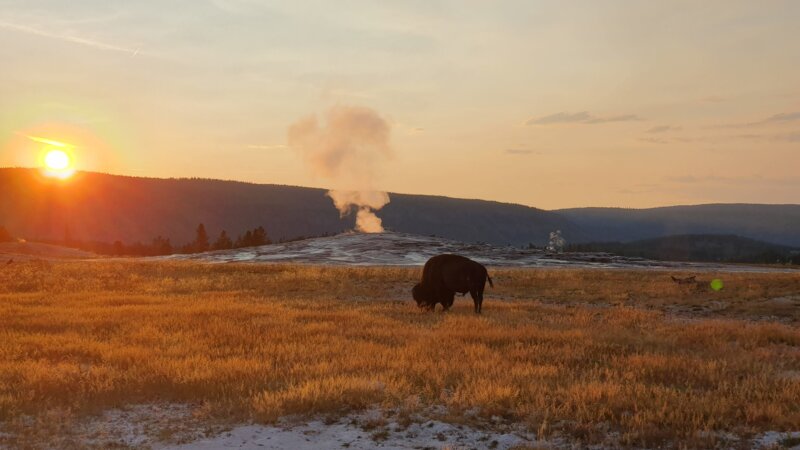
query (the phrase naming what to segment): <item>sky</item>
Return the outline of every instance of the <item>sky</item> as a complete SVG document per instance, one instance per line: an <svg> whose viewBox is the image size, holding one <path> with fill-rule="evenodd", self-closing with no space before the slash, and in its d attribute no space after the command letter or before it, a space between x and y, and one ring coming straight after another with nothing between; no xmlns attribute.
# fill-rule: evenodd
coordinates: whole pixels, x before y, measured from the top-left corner
<svg viewBox="0 0 800 450"><path fill-rule="evenodd" d="M0 0L0 166L35 166L42 145L25 136L38 136L73 144L76 169L149 177L202 177L329 188L334 181L319 174L287 140L291 125L316 116L322 125L332 110L350 108L375 112L389 127L387 157L371 162L370 189L512 202L548 209L590 206L640 207L709 203L800 203L800 2L792 0L612 1L322 1L195 0L79 1Z"/></svg>

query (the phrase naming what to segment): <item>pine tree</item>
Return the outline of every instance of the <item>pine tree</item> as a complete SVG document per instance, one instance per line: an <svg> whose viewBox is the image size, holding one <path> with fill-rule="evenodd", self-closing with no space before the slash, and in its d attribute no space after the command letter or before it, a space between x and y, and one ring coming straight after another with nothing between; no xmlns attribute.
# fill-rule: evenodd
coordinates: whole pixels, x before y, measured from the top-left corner
<svg viewBox="0 0 800 450"><path fill-rule="evenodd" d="M238 247L248 247L252 246L253 238L252 232L249 229L245 234L244 236L239 243Z"/></svg>
<svg viewBox="0 0 800 450"><path fill-rule="evenodd" d="M171 243L169 238L164 238L161 236L159 236L153 240L150 253L154 255L167 255L172 254L173 250Z"/></svg>
<svg viewBox="0 0 800 450"><path fill-rule="evenodd" d="M253 230L252 237L252 241L251 246L258 246L265 245L271 243L265 230L263 227L259 226L259 227Z"/></svg>
<svg viewBox="0 0 800 450"><path fill-rule="evenodd" d="M208 235L202 222L197 228L196 233L196 238L193 244L194 250L196 252L205 252L210 248Z"/></svg>
<svg viewBox="0 0 800 450"><path fill-rule="evenodd" d="M232 240L228 237L227 233L224 229L218 238L213 245L213 250L223 250L230 249L234 246Z"/></svg>

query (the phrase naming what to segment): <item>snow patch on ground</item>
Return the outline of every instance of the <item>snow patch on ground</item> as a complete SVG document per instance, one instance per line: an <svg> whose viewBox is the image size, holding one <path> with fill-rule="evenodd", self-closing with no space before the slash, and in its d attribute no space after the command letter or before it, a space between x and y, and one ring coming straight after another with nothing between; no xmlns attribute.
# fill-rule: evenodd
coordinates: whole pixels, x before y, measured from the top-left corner
<svg viewBox="0 0 800 450"><path fill-rule="evenodd" d="M157 403L132 405L73 420L45 433L25 432L18 436L11 430L0 431L0 449L25 448L81 448L94 449L127 448L162 450L205 450L234 448L248 450L275 449L356 449L414 450L431 449L494 449L507 450L519 447L563 449L582 448L600 449L620 447L619 434L609 431L605 443L589 445L562 435L555 435L546 440L536 440L536 434L519 424L505 422L502 418L478 419L474 412L467 411L453 423L431 417L446 417L445 407L432 408L422 412L403 415L398 412L379 408L339 415L322 415L308 419L297 416L285 417L271 425L253 424L223 424L208 417L201 405ZM728 432L707 432L737 449L743 444L756 449L800 449L800 431L792 432L769 431L746 440ZM31 422L30 428L41 428L43 424Z"/></svg>
<svg viewBox="0 0 800 450"><path fill-rule="evenodd" d="M800 431L796 432L784 432L770 431L757 436L752 442L754 449L781 449L800 450Z"/></svg>
<svg viewBox="0 0 800 450"><path fill-rule="evenodd" d="M368 429L362 427L371 420L369 416L381 416L380 411L374 410L366 413L346 416L332 423L321 420L275 426L253 425L239 426L222 435L185 444L161 447L172 450L207 450L224 448L257 449L284 449L309 450L323 448L342 448L362 450L378 448L389 450L420 449L507 449L536 442L534 435L522 432L495 433L478 430L464 425L455 425L432 420L411 424L405 427L393 420L379 419L381 425Z"/></svg>
<svg viewBox="0 0 800 450"><path fill-rule="evenodd" d="M320 416L309 419L298 417L285 417L272 425L252 424L217 424L202 413L202 407L183 404L160 403L133 405L118 409L110 409L99 414L75 420L64 428L45 433L24 433L20 436L6 433L0 441L0 449L25 447L42 448L136 448L159 450L204 450L232 448L243 449L317 449L321 448L364 449L495 449L506 450L517 446L535 443L535 434L526 431L521 425L499 425L480 429L463 424L452 424L415 414L401 418L398 414L375 408L365 411L334 416Z"/></svg>

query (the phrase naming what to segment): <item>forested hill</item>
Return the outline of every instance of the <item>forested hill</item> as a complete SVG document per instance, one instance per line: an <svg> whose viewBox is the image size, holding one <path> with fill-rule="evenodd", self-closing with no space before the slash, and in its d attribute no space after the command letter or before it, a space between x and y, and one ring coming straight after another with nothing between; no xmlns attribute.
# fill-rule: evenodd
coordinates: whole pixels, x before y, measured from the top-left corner
<svg viewBox="0 0 800 450"><path fill-rule="evenodd" d="M76 241L147 243L157 236L171 239L174 246L193 240L198 224L203 223L212 239L224 229L231 238L262 225L273 241L337 233L354 228L353 216L341 218L323 189L202 179L169 179L141 178L95 173L78 173L69 180L45 179L34 169L0 168L0 225L17 237L62 241L66 236ZM465 242L485 242L497 245L545 245L550 232L560 229L568 243L631 241L683 234L718 234L735 235L777 244L800 247L800 205L719 204L645 209L585 208L548 211L516 204L420 195L390 194L391 202L378 213L388 230L425 235L435 235Z"/></svg>
<svg viewBox="0 0 800 450"><path fill-rule="evenodd" d="M223 229L232 237L261 225L273 240L337 233L354 228L354 217L341 218L323 189L202 179L167 179L141 178L94 173L78 173L69 180L45 179L34 169L0 169L0 223L14 235L34 239L64 240L65 236L77 241L122 242L149 242L157 236L168 238L178 245L193 239L198 224L202 222L212 238ZM569 236L581 236L580 231L559 214L525 206L486 201L415 195L391 194L391 202L378 213L387 229L426 235L436 235L468 242L479 241L502 245L545 244L550 231L561 229Z"/></svg>

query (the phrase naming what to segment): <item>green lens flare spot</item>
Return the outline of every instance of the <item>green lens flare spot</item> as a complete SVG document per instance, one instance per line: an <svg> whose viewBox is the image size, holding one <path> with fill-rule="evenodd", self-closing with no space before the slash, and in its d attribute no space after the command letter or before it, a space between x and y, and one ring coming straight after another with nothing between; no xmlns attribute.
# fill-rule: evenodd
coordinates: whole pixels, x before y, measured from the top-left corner
<svg viewBox="0 0 800 450"><path fill-rule="evenodd" d="M720 279L713 279L710 283L710 287L715 291L720 291L723 287L723 281Z"/></svg>

